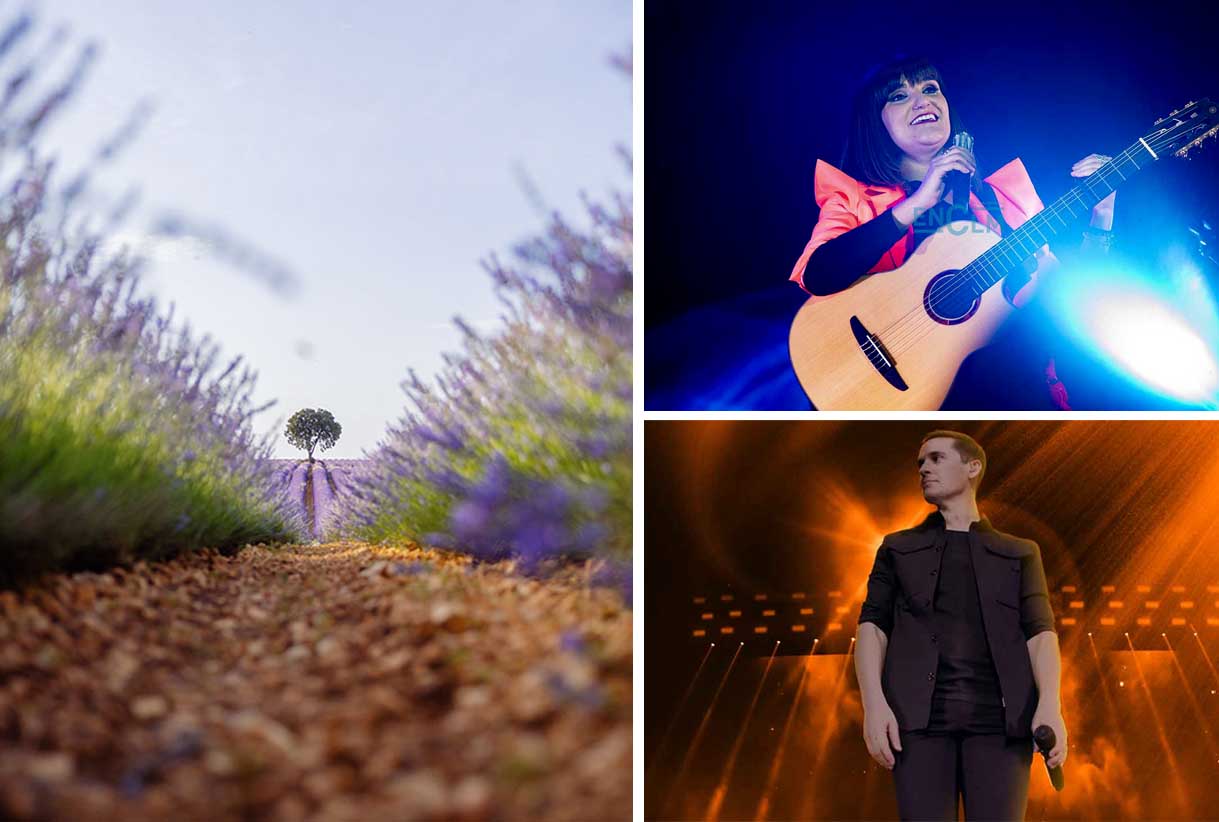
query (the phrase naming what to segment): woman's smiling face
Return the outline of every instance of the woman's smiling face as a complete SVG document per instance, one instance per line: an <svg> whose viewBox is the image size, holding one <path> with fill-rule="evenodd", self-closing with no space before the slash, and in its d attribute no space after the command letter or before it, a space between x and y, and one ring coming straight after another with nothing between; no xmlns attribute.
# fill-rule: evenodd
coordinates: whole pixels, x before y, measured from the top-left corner
<svg viewBox="0 0 1219 822"><path fill-rule="evenodd" d="M882 120L894 144L906 155L917 158L933 155L943 147L951 134L951 126L948 102L941 92L938 81L926 80L913 85L903 76L900 86L890 92L881 111Z"/></svg>

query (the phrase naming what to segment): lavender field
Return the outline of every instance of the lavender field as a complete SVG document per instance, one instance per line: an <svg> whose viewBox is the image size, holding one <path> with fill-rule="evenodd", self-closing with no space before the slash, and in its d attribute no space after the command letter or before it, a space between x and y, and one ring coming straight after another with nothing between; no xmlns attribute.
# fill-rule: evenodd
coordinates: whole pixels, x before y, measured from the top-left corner
<svg viewBox="0 0 1219 822"><path fill-rule="evenodd" d="M0 236L0 818L28 820L191 819L616 819L630 816L632 745L632 218L630 190L587 198L580 215L547 214L537 235L482 263L502 310L497 327L455 319L463 340L434 377L420 378L400 351L402 412L364 459L273 459L281 430L258 430L257 371L143 289L141 257L108 242L123 224L125 200L99 215L91 175L112 159L135 129L125 123L82 172L64 181L36 143L45 122L76 93L98 49L83 43L63 75L33 79L69 49L68 27L38 34L34 17L21 11L0 26ZM622 148L624 178L630 178L630 152Z"/></svg>

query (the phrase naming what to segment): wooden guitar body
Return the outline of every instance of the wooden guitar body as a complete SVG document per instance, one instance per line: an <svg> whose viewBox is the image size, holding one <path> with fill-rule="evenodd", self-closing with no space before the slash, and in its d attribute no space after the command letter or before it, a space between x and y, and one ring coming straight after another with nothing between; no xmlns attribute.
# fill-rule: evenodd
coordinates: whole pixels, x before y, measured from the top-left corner
<svg viewBox="0 0 1219 822"><path fill-rule="evenodd" d="M945 225L924 240L904 265L892 271L870 275L845 291L827 298L811 299L798 311L789 336L790 355L799 381L818 410L934 410L940 407L964 358L988 342L1013 309L998 288L988 288L977 298L956 272L1000 241L999 235L975 221L957 221Z"/></svg>

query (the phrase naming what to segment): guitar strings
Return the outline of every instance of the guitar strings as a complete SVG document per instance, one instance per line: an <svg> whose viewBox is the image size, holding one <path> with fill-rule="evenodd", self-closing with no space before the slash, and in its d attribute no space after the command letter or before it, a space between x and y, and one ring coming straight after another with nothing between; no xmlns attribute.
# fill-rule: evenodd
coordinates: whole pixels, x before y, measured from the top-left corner
<svg viewBox="0 0 1219 822"><path fill-rule="evenodd" d="M1123 181L1127 178L1116 168L1119 160L1130 160L1138 170L1142 168L1134 159L1136 150L1143 148L1141 143L1136 143L1103 166L1062 197L1054 205L1037 213L1008 236L988 249L961 269L956 277L943 280L932 288L926 299L933 304L965 288L985 282L985 274L1000 274L1004 268L993 268L992 264L1001 260L1012 266L1010 251L997 250L1001 243L1011 240L1023 250L1022 237L1035 241L1039 236L1042 240L1032 254L1048 244L1049 237L1037 230L1032 218L1044 215L1044 222L1057 217L1066 228L1070 223L1062 218L1068 212L1073 220L1078 216L1067 206L1077 201L1086 206L1088 202L1082 198L1077 190L1082 185L1096 198L1095 182L1108 183L1110 175L1117 174ZM910 346L939 324L926 314L921 302L918 308L910 310L880 331L872 334L873 338L886 338L885 347L894 357L909 350ZM877 349L874 360L871 352L866 352L874 366L884 362L883 356ZM977 296L981 298L995 283L985 284ZM1014 265L1018 265L1028 257L1017 257Z"/></svg>
<svg viewBox="0 0 1219 822"><path fill-rule="evenodd" d="M1026 257L1018 257L1012 262L1004 251L994 252L1000 244L996 243L960 270L957 276L937 283L927 296L927 301L933 304L966 288L985 282L984 277L986 273L1000 274L1003 269L993 270L990 262L1003 258L1010 264L1019 265ZM891 353L909 350L909 345L920 336L917 332L934 328L939 324L926 314L921 303L918 308L909 310L879 333L892 339ZM1035 241L1040 236L1040 242L1032 253L1047 245L1049 237L1036 229L1032 217L1003 240L1012 240L1023 250L1022 236ZM1059 202L1033 216L1043 215L1046 222L1053 218L1059 219L1065 227L1070 224L1061 217L1064 212L1070 213L1073 220L1076 216L1065 204L1071 201L1069 191ZM1125 179L1116 168L1116 157L1082 183L1095 197L1094 182L1107 182L1107 175L1115 173ZM1118 156L1134 162L1130 148ZM994 283L986 285L977 296L981 297ZM911 329L910 319L918 320L922 318ZM1086 201L1076 195L1080 202L1086 205Z"/></svg>
<svg viewBox="0 0 1219 822"><path fill-rule="evenodd" d="M1092 195L1097 196L1092 184L1098 180L1108 184L1107 175L1115 173L1125 181L1127 177L1119 171L1117 161L1123 158L1132 162L1137 170L1143 169L1134 159L1144 144L1140 141L1130 146L1060 198L1054 205L1037 213L1009 235L1004 241L1012 239L1022 233L1030 238L1037 226L1032 223L1034 218L1045 214L1047 224L1050 217L1057 217L1066 229L1070 224L1061 217L1063 211L1070 213L1073 220L1076 216L1066 205L1072 194L1086 207L1087 203L1075 190L1084 185ZM894 338L893 344L884 346L894 355L907 351L916 342L930 330L939 325L923 311L921 305L916 309L911 309L879 333L887 336L895 332L906 332L905 336ZM1006 257L1006 252L994 252L1000 243L996 243L960 270L958 276L941 282L927 296L928 302L948 296L960 289L983 281L980 274L1001 272L989 272L984 258ZM1183 135L1168 137L1163 132L1150 139L1160 150ZM1211 127L1209 123L1198 123L1192 125L1186 132L1194 132ZM1049 238L1037 231L1043 240L1033 253L1048 244ZM981 298L994 283L985 286L977 296ZM975 272L959 276L972 267ZM1017 266L1027 257L1016 260ZM911 318L915 321L912 330L910 326ZM919 322L919 317L925 318L927 322ZM1116 186L1110 186L1110 190L1116 190ZM883 356L877 352L883 364ZM907 328L900 328L904 323Z"/></svg>

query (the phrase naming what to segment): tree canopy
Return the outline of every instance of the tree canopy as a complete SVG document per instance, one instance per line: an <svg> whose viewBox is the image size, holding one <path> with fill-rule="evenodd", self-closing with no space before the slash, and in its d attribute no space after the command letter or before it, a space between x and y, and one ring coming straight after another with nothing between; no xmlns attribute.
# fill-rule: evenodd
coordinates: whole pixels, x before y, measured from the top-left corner
<svg viewBox="0 0 1219 822"><path fill-rule="evenodd" d="M329 410L304 408L294 413L288 421L285 434L290 444L307 451L309 459L312 463L315 449L326 450L336 443L342 432L341 426Z"/></svg>

